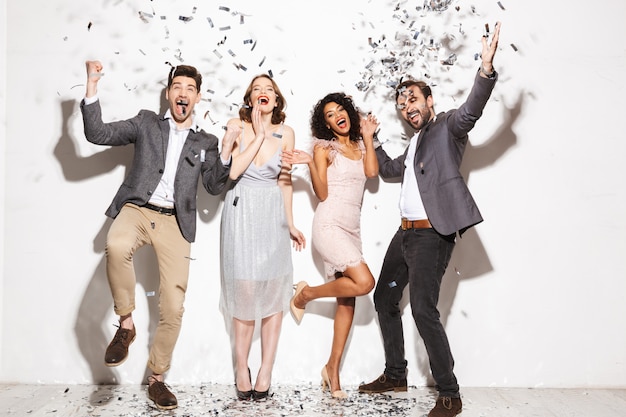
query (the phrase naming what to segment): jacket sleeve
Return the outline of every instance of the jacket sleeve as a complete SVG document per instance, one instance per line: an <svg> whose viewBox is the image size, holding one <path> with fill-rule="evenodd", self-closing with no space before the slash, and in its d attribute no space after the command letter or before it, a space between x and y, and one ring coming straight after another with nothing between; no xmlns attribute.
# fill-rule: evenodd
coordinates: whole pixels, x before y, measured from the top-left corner
<svg viewBox="0 0 626 417"><path fill-rule="evenodd" d="M386 179L399 177L403 174L405 155L406 157L406 152L392 160L380 145L376 150L376 155L379 167L379 173L381 177Z"/></svg>
<svg viewBox="0 0 626 417"><path fill-rule="evenodd" d="M228 180L230 169L230 165L224 165L221 160L218 149L218 139L213 135L208 134L209 138L209 142L208 146L205 150L206 154L201 169L203 186L211 195L219 195L223 190Z"/></svg>
<svg viewBox="0 0 626 417"><path fill-rule="evenodd" d="M89 142L100 145L119 146L127 145L131 143L135 143L140 133L141 127L144 120L151 120L150 115L154 115L154 113L146 110L142 110L134 117L130 119L106 123L102 122L102 116L100 102L99 101L86 105L82 100L80 106L83 117L84 129L85 137Z"/></svg>
<svg viewBox="0 0 626 417"><path fill-rule="evenodd" d="M448 128L453 135L457 138L464 137L475 125L478 119L480 118L497 80L497 76L493 79L481 77L478 72L475 77L475 81L466 101L458 108L448 120Z"/></svg>
<svg viewBox="0 0 626 417"><path fill-rule="evenodd" d="M86 105L83 100L80 105L83 118L85 137L89 142L100 145L118 146L130 144L135 142L138 136L139 127L143 111L133 118L126 120L107 123L103 123L102 118L101 107L99 101Z"/></svg>

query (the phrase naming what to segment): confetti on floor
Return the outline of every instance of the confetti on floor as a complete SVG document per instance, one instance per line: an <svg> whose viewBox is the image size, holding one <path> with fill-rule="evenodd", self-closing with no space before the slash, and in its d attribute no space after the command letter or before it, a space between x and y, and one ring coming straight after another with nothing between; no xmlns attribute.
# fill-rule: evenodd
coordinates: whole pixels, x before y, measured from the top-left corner
<svg viewBox="0 0 626 417"><path fill-rule="evenodd" d="M178 397L180 407L169 411L159 411L147 397L145 385L86 385L0 384L0 417L38 417L43 416L66 417L282 417L290 416L305 417L323 417L327 416L346 417L359 416L426 417L434 402L436 394L432 388L409 386L408 392L370 395L358 393L356 385L344 387L350 397L346 400L334 400L316 384L278 385L270 391L274 394L265 401L236 401L234 385L208 383L195 385L172 385L172 389ZM626 410L626 389L549 388L537 389L526 388L462 387L463 417L486 417L553 416L584 417L594 416L611 417L624 417Z"/></svg>
<svg viewBox="0 0 626 417"><path fill-rule="evenodd" d="M346 389L349 396L346 400L333 399L327 391L323 391L319 385L293 385L272 387L269 398L259 401L240 401L236 399L234 386L219 384L204 384L200 385L174 385L170 387L180 401L177 409L166 411L157 409L152 401L148 399L145 385L112 385L94 386L84 385L56 386L56 392L49 392L47 396L40 391L33 391L33 400L21 397L20 406L9 404L6 416L38 415L112 417L145 417L168 416L191 417L217 416L240 417L262 416L266 417L299 416L419 416L426 415L434 402L434 394L427 388L410 387L409 393L377 394L371 395L358 393L355 387ZM5 387L3 397L7 394ZM14 398L19 395L17 390Z"/></svg>

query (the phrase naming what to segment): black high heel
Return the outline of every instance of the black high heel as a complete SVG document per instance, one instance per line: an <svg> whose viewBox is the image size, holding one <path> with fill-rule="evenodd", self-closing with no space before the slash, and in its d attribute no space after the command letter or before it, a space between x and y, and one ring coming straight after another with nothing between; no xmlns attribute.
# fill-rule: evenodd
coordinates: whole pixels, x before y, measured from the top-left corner
<svg viewBox="0 0 626 417"><path fill-rule="evenodd" d="M240 391L236 386L237 397L239 400L243 400L243 401L252 399L252 398L254 391L252 390L244 391Z"/></svg>
<svg viewBox="0 0 626 417"><path fill-rule="evenodd" d="M248 400L252 399L254 392L254 390L242 391L239 390L237 386L236 377L235 380L235 386L238 400ZM250 370L248 367L250 382L251 384L251 375Z"/></svg>
<svg viewBox="0 0 626 417"><path fill-rule="evenodd" d="M269 396L269 386L268 389L265 391L261 391L253 390L252 393L252 399L256 401L262 400L268 398Z"/></svg>

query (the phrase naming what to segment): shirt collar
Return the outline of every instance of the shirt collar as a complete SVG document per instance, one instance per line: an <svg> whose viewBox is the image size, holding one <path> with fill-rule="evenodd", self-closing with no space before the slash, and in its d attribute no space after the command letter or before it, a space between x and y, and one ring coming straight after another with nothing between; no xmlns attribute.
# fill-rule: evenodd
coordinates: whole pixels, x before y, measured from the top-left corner
<svg viewBox="0 0 626 417"><path fill-rule="evenodd" d="M415 131L414 135L416 136L420 134L422 130L428 126L430 124L435 122L437 118L437 115L436 115L431 119L429 120L423 128L417 131Z"/></svg>
<svg viewBox="0 0 626 417"><path fill-rule="evenodd" d="M170 109L168 108L165 113L163 117L164 119L169 121L171 126L177 127L176 126L176 125L171 113ZM192 115L192 123L189 129L195 133L199 132L199 128L196 122L196 118L195 115Z"/></svg>

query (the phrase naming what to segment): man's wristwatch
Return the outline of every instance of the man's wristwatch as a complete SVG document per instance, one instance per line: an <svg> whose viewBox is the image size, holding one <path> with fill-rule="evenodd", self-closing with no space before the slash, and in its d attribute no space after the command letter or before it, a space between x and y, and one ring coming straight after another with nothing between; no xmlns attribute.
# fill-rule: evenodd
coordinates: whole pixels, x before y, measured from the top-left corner
<svg viewBox="0 0 626 417"><path fill-rule="evenodd" d="M486 77L490 79L494 79L496 75L496 72L493 68L491 73L487 73L484 69L482 65L481 64L480 71L480 72L486 76Z"/></svg>
<svg viewBox="0 0 626 417"><path fill-rule="evenodd" d="M374 149L376 149L380 147L382 145L379 139L378 138L377 132L375 132L375 134L373 136L373 145Z"/></svg>

